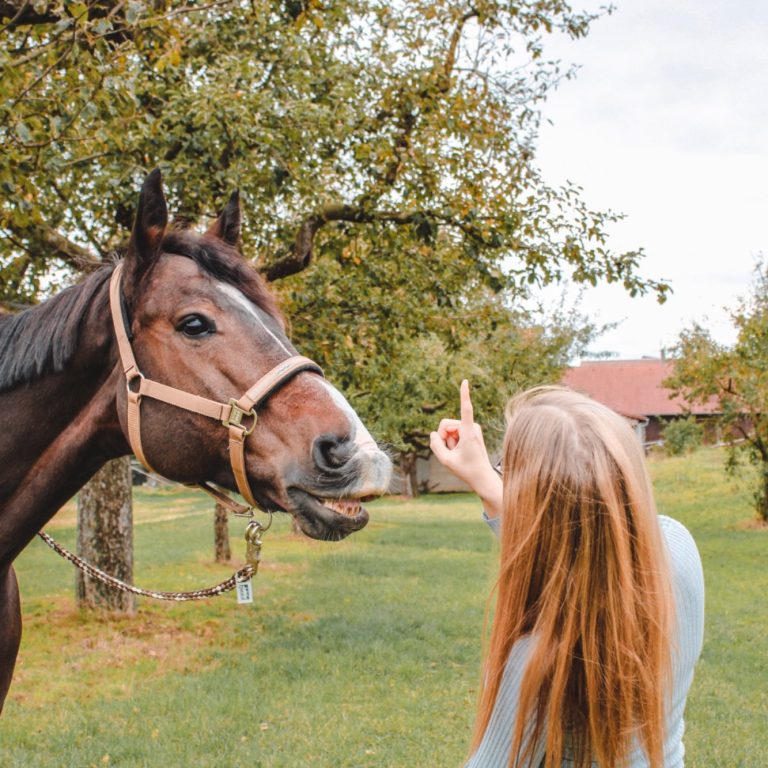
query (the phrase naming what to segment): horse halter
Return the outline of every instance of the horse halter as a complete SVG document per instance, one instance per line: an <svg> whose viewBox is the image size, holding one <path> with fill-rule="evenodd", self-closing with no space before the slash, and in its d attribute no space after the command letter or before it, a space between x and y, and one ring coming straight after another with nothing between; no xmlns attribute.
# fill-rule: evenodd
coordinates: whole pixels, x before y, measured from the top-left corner
<svg viewBox="0 0 768 768"><path fill-rule="evenodd" d="M129 327L121 290L122 262L115 267L110 282L110 309L122 367L126 378L128 435L131 448L137 458L148 470L153 471L142 448L140 421L140 408L142 397L148 397L217 420L228 430L230 464L239 491L251 508L234 503L226 494L206 482L199 485L218 501L238 514L252 514L252 508L259 505L252 492L248 481L245 460L245 440L253 431L257 422L257 409L274 393L301 371L310 371L323 377L323 371L314 361L302 356L291 356L274 367L265 374L238 399L232 398L226 404L215 401L145 378L139 369L131 348Z"/></svg>

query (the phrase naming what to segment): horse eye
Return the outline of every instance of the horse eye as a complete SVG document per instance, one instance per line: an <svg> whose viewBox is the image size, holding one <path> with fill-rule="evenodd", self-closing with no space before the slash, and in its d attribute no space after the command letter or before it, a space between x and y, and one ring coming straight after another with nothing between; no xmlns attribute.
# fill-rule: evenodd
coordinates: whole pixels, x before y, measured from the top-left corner
<svg viewBox="0 0 768 768"><path fill-rule="evenodd" d="M215 332L215 327L212 321L201 315L194 314L184 317L177 326L176 330L184 334L189 337L198 337L210 334Z"/></svg>

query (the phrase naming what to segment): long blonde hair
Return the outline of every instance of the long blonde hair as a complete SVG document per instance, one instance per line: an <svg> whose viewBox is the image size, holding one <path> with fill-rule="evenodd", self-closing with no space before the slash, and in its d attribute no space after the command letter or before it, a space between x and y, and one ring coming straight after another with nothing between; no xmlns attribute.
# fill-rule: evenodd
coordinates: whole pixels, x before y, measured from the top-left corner
<svg viewBox="0 0 768 768"><path fill-rule="evenodd" d="M635 739L644 750L652 768L661 768L663 759L665 700L669 687L673 601L668 564L656 516L651 485L639 443L625 420L605 407L573 391L558 387L540 387L519 395L509 402L503 460L503 513L501 523L501 559L494 618L487 653L472 748L477 749L487 728L511 646L524 635L536 638L523 677L509 765L528 765L536 746L543 738L546 748L545 768L560 767L566 745L578 768L590 765L593 759L603 768L623 765ZM528 721L535 721L531 737L524 736Z"/></svg>

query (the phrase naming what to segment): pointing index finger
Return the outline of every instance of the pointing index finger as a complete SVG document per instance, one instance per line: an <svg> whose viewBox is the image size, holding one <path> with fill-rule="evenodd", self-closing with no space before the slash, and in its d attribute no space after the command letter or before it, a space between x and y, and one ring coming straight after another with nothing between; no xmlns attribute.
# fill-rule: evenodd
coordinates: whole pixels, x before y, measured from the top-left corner
<svg viewBox="0 0 768 768"><path fill-rule="evenodd" d="M470 396L468 380L464 379L461 383L460 390L460 413L462 426L471 427L474 422L473 408Z"/></svg>

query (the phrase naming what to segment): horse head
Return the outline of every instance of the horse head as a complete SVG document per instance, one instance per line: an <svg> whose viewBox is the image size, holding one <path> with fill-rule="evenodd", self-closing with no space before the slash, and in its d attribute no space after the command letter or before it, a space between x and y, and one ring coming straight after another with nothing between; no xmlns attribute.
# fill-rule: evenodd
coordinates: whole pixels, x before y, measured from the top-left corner
<svg viewBox="0 0 768 768"><path fill-rule="evenodd" d="M239 251L241 213L237 193L204 234L169 228L167 208L158 170L146 177L139 199L138 212L120 277L125 323L132 337L131 346L142 377L221 404L237 400L267 373L296 354L275 299L257 272L248 264ZM305 533L314 538L339 539L363 527L369 518L361 502L387 491L392 466L341 393L316 372L301 369L270 394L259 407L244 447L244 469L253 496L261 507L291 513ZM141 400L141 446L148 462L160 474L187 484L210 482L233 490L237 487L226 429L214 419L147 396ZM132 387L124 381L118 393L118 413L124 434L130 435L128 405Z"/></svg>

